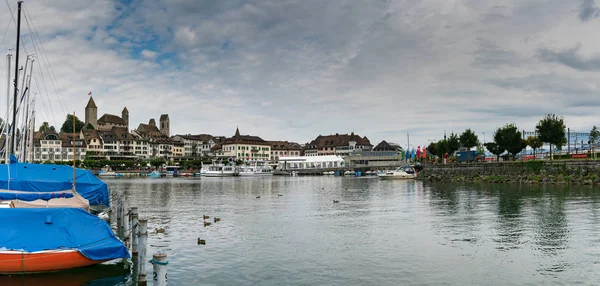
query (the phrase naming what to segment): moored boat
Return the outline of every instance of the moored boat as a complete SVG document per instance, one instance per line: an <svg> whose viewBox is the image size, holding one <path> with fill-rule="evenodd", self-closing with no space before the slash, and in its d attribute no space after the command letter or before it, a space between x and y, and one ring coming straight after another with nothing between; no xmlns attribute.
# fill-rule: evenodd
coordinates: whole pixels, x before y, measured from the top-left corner
<svg viewBox="0 0 600 286"><path fill-rule="evenodd" d="M416 173L414 169L412 167L408 166L402 166L392 171L387 171L380 173L377 174L380 179L388 180L397 179L413 179L416 177Z"/></svg>
<svg viewBox="0 0 600 286"><path fill-rule="evenodd" d="M236 175L236 170L234 166L218 164L214 164L216 165L210 165L206 171L202 173L202 176L211 177L232 177Z"/></svg>
<svg viewBox="0 0 600 286"><path fill-rule="evenodd" d="M75 208L5 208L0 210L0 233L5 234L0 237L0 274L24 274L64 270L92 265L118 258L129 258L129 254L123 243L116 237L108 225L99 218L83 210Z"/></svg>
<svg viewBox="0 0 600 286"><path fill-rule="evenodd" d="M241 166L239 170L239 176L272 176L273 174L273 168L270 166L263 163L263 164L256 162L254 164Z"/></svg>

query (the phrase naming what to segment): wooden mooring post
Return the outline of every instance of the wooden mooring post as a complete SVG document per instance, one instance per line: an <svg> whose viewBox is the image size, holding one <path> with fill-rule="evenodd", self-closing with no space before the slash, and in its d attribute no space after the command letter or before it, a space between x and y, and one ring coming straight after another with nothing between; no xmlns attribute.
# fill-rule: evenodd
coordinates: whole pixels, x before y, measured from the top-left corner
<svg viewBox="0 0 600 286"><path fill-rule="evenodd" d="M147 236L148 236L147 229L147 219L140 219L139 222L138 253L138 262L136 267L138 267L138 285L147 285L146 268L146 263L145 256L146 258Z"/></svg>
<svg viewBox="0 0 600 286"><path fill-rule="evenodd" d="M137 255L138 251L138 233L139 229L138 224L138 207L132 207L130 211L131 227L131 245L132 255Z"/></svg>

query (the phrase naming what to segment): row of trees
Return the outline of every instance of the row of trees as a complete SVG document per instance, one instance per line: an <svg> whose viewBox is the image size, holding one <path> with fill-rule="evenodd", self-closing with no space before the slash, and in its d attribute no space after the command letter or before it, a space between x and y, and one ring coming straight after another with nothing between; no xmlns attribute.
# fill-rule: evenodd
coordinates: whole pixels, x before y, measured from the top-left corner
<svg viewBox="0 0 600 286"><path fill-rule="evenodd" d="M529 146L534 150L534 157L536 150L542 147L544 143L550 144L550 154L552 159L552 152L553 146L559 149L567 143L565 133L566 128L563 118L559 117L554 114L547 114L536 124L536 132L537 136L529 136L525 140L523 135L514 123L507 124L496 129L493 135L493 141L485 144L485 148L490 152L498 157L506 151L514 157L525 148ZM483 147L479 142L477 135L471 129L467 129L459 136L453 133L448 138L435 142L431 142L426 149L431 154L440 156L446 153L453 153L461 147L471 149L477 146L479 153L483 153ZM595 125L590 134L590 143L595 143L599 141L600 137L600 132Z"/></svg>

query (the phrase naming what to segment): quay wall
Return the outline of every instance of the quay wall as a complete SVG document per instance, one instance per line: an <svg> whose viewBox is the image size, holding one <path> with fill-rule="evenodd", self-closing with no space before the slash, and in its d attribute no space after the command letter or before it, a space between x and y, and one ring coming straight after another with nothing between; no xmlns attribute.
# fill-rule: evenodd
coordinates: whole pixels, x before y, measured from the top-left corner
<svg viewBox="0 0 600 286"><path fill-rule="evenodd" d="M600 184L600 161L596 160L561 160L559 161L543 161L509 162L481 163L462 164L458 163L445 165L439 164L429 165L425 165L422 171L418 173L418 179L425 181L464 182L518 183L577 184L583 184L587 185L596 184Z"/></svg>

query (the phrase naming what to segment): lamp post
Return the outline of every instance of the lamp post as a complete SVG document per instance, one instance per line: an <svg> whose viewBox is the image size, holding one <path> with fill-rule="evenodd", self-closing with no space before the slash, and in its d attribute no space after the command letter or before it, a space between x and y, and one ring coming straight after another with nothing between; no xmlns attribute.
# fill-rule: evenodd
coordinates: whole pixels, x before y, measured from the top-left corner
<svg viewBox="0 0 600 286"><path fill-rule="evenodd" d="M486 142L485 136L485 132L482 132L484 137L484 144L483 142L484 146Z"/></svg>

